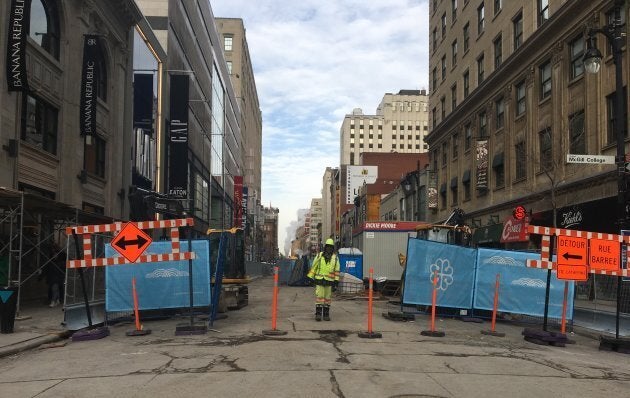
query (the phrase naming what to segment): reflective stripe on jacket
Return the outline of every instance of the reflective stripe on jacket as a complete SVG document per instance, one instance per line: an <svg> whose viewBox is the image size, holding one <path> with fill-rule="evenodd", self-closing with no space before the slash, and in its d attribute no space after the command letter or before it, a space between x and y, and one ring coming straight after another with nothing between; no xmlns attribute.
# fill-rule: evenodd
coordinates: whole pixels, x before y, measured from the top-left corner
<svg viewBox="0 0 630 398"><path fill-rule="evenodd" d="M326 262L321 251L316 257L313 262L313 264L307 276L314 279L323 279L329 281L338 281L340 276L340 264L338 258L336 254L332 254L330 262Z"/></svg>

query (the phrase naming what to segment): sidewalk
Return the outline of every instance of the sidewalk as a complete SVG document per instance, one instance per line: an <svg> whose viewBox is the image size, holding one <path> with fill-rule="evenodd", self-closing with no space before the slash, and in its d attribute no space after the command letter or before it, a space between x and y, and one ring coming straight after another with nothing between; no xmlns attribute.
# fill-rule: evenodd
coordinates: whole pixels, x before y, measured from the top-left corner
<svg viewBox="0 0 630 398"><path fill-rule="evenodd" d="M68 336L68 332L62 324L63 320L63 311L61 306L51 308L46 305L39 302L28 302L22 303L19 316L15 321L14 328L14 333L8 334L0 334L0 358L47 344L53 343L62 340Z"/></svg>

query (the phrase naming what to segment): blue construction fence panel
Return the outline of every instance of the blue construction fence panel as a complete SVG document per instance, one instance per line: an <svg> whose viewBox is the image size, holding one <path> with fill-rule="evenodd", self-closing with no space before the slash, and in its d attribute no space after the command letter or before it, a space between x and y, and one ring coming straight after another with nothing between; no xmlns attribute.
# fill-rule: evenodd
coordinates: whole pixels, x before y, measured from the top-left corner
<svg viewBox="0 0 630 398"><path fill-rule="evenodd" d="M502 250L478 249L476 278L475 282L474 309L493 310L496 275L500 274L500 285L497 311L534 316L544 316L544 310L547 270L526 267L526 259L533 259L540 260L540 254ZM557 279L554 272L551 279L548 317L561 319L563 302L565 281ZM567 306L567 319L572 319L575 283L569 280Z"/></svg>
<svg viewBox="0 0 630 398"><path fill-rule="evenodd" d="M359 255L339 254L340 270L342 272L350 274L360 279L364 278L363 277L363 256Z"/></svg>
<svg viewBox="0 0 630 398"><path fill-rule="evenodd" d="M407 256L403 300L404 304L431 305L432 301L433 279L434 271L437 271L438 280L437 289L437 302L439 307L464 308L471 308L473 300L473 287L475 274L476 250L437 242L408 238Z"/></svg>
<svg viewBox="0 0 630 398"><path fill-rule="evenodd" d="M127 264L110 266L106 267L106 312L112 312L133 310L132 283L132 278L136 277L136 288L139 301L139 310L146 310L190 307L189 288L189 267L188 260L183 261ZM205 240L192 240L192 249L197 257L193 261L193 306L198 307L210 306L210 291L209 242ZM171 252L171 241L161 241L152 243L143 254L162 254ZM109 245L105 245L105 257L117 257L121 256ZM181 241L181 251L188 251L188 245L187 241Z"/></svg>
<svg viewBox="0 0 630 398"><path fill-rule="evenodd" d="M431 305L433 271L438 270L438 283L437 306L464 309L493 310L496 275L500 273L500 287L498 305L498 311L532 316L543 316L547 274L546 270L526 267L526 259L539 259L541 254L491 249L473 249L413 238L408 239L406 272L404 286L403 303L415 305ZM561 319L565 281L559 280L553 273L550 284L549 317ZM567 307L567 319L572 319L575 284L571 280L568 284Z"/></svg>
<svg viewBox="0 0 630 398"><path fill-rule="evenodd" d="M282 259L277 262L276 266L278 266L279 270L279 284L287 284L293 271L293 267L295 266L295 260L291 259Z"/></svg>

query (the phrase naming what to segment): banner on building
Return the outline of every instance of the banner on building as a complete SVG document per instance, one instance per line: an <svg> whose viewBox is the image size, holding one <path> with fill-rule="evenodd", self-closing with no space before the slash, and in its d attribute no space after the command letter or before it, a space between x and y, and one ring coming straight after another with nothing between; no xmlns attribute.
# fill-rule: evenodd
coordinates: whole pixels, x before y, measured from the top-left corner
<svg viewBox="0 0 630 398"><path fill-rule="evenodd" d="M428 174L427 198L427 205L429 209L438 209L438 197L437 182L438 184L437 177L437 172L433 171L429 171Z"/></svg>
<svg viewBox="0 0 630 398"><path fill-rule="evenodd" d="M242 205L243 193L243 176L234 176L234 194L233 198L234 208L234 215L233 226L240 228L242 227L243 219L243 209Z"/></svg>
<svg viewBox="0 0 630 398"><path fill-rule="evenodd" d="M346 204L354 204L354 199L359 193L359 189L365 184L371 184L375 183L378 176L378 166L358 166L346 165Z"/></svg>
<svg viewBox="0 0 630 398"><path fill-rule="evenodd" d="M84 35L84 45L81 84L80 113L80 131L82 136L92 136L96 134L96 109L98 92L97 91L98 87L99 67L98 59L99 47L99 37L95 35Z"/></svg>
<svg viewBox="0 0 630 398"><path fill-rule="evenodd" d="M242 226L243 231L247 231L248 221L248 203L249 197L248 192L248 188L247 186L243 186L242 208L243 215Z"/></svg>
<svg viewBox="0 0 630 398"><path fill-rule="evenodd" d="M26 43L29 30L31 1L29 0L12 0L9 19L9 23L7 29L7 45L6 68L6 74L8 91L26 91L28 88L25 51L26 53Z"/></svg>
<svg viewBox="0 0 630 398"><path fill-rule="evenodd" d="M170 112L169 135L169 178L168 193L169 197L177 199L188 199L188 112L189 90L189 77L186 75L170 75Z"/></svg>
<svg viewBox="0 0 630 398"><path fill-rule="evenodd" d="M136 73L134 76L134 102L133 117L134 129L141 129L146 133L152 134L153 130L153 105L154 101L153 84L153 74L146 74Z"/></svg>
<svg viewBox="0 0 630 398"><path fill-rule="evenodd" d="M480 140L476 142L476 158L477 170L476 189L488 189L488 140Z"/></svg>

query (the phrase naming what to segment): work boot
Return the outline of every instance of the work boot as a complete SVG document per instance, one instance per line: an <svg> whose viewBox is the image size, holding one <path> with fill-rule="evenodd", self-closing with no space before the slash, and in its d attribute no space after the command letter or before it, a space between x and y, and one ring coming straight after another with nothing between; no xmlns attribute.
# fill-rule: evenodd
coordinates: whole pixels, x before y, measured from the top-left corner
<svg viewBox="0 0 630 398"><path fill-rule="evenodd" d="M326 306L324 307L323 308L323 317L324 321L330 321L330 318L329 313L330 307Z"/></svg>
<svg viewBox="0 0 630 398"><path fill-rule="evenodd" d="M322 319L322 311L323 309L320 305L316 306L316 313L315 320L317 321L321 321Z"/></svg>

